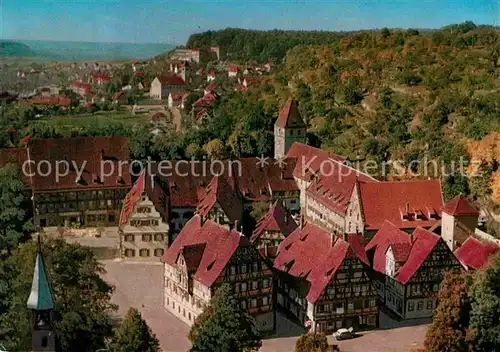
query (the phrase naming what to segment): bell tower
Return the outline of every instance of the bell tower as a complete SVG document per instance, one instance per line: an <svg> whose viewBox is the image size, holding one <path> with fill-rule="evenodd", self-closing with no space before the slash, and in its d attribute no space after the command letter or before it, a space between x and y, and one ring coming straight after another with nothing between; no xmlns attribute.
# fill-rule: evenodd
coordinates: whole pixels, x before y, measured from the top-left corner
<svg viewBox="0 0 500 352"><path fill-rule="evenodd" d="M54 307L52 292L48 281L46 269L41 250L40 238L38 238L37 252L31 292L27 302L27 308L32 311L32 352L56 352L56 341L52 316L52 311Z"/></svg>
<svg viewBox="0 0 500 352"><path fill-rule="evenodd" d="M288 100L279 114L274 126L274 158L279 159L284 158L289 149L294 142L306 143L306 125L302 119L296 101L292 99L288 99Z"/></svg>

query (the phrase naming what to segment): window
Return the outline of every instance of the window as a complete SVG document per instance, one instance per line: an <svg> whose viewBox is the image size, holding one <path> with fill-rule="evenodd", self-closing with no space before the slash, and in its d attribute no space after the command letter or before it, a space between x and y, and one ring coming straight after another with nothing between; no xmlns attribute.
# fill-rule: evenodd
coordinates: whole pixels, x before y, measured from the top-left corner
<svg viewBox="0 0 500 352"><path fill-rule="evenodd" d="M251 308L256 308L257 306L257 299L253 298L252 300L251 298Z"/></svg>
<svg viewBox="0 0 500 352"><path fill-rule="evenodd" d="M241 282L241 291L243 292L247 291L247 285L244 281L242 284Z"/></svg>
<svg viewBox="0 0 500 352"><path fill-rule="evenodd" d="M247 304L245 300L244 300L240 302L241 308L245 310L247 308Z"/></svg>
<svg viewBox="0 0 500 352"><path fill-rule="evenodd" d="M142 237L142 241L145 242L151 242L152 238L151 234L143 234Z"/></svg>
<svg viewBox="0 0 500 352"><path fill-rule="evenodd" d="M258 272L259 270L259 264L258 262L254 262L252 266L253 270L252 268L253 272Z"/></svg>
<svg viewBox="0 0 500 352"><path fill-rule="evenodd" d="M134 242L135 240L135 236L132 234L127 234L129 235L125 235L125 242Z"/></svg>
<svg viewBox="0 0 500 352"><path fill-rule="evenodd" d="M240 284L239 283L235 283L235 291L236 293L240 292Z"/></svg>
<svg viewBox="0 0 500 352"><path fill-rule="evenodd" d="M233 264L230 268L230 275L236 275L236 269L234 265Z"/></svg>
<svg viewBox="0 0 500 352"><path fill-rule="evenodd" d="M429 310L433 309L433 302L432 300L428 300L427 303L427 309Z"/></svg>
<svg viewBox="0 0 500 352"><path fill-rule="evenodd" d="M417 310L423 310L423 301L421 300L420 299L417 303Z"/></svg>
<svg viewBox="0 0 500 352"><path fill-rule="evenodd" d="M257 290L258 288L258 281L252 281L251 287L252 285L252 290Z"/></svg>
<svg viewBox="0 0 500 352"><path fill-rule="evenodd" d="M369 301L371 302L369 303L370 307L375 307L376 305L376 301L373 299Z"/></svg>
<svg viewBox="0 0 500 352"><path fill-rule="evenodd" d="M162 234L155 234L154 236L154 240L157 241L163 241L164 239L164 235Z"/></svg>
<svg viewBox="0 0 500 352"><path fill-rule="evenodd" d="M439 290L439 284L433 284L433 290L434 292L438 292Z"/></svg>
<svg viewBox="0 0 500 352"><path fill-rule="evenodd" d="M247 272L247 266L246 264L242 264L241 267L241 273L244 274Z"/></svg>
<svg viewBox="0 0 500 352"><path fill-rule="evenodd" d="M263 284L263 288L268 288L269 286L269 279L263 279L262 284Z"/></svg>
<svg viewBox="0 0 500 352"><path fill-rule="evenodd" d="M149 249L141 249L140 252L140 256L143 257L148 257L150 256L150 252Z"/></svg>
<svg viewBox="0 0 500 352"><path fill-rule="evenodd" d="M414 303L410 301L409 303L408 301L408 311L414 311Z"/></svg>
<svg viewBox="0 0 500 352"><path fill-rule="evenodd" d="M128 257L134 257L135 255L135 250L133 249L126 249L125 252L125 256Z"/></svg>
<svg viewBox="0 0 500 352"><path fill-rule="evenodd" d="M265 297L262 297L262 305L265 306L269 304L269 300L267 296L263 296Z"/></svg>
<svg viewBox="0 0 500 352"><path fill-rule="evenodd" d="M48 340L47 336L43 336L41 342L41 347L45 347L44 348L48 347Z"/></svg>
<svg viewBox="0 0 500 352"><path fill-rule="evenodd" d="M163 255L164 251L164 249L158 248L154 250L154 255L157 257L161 257Z"/></svg>

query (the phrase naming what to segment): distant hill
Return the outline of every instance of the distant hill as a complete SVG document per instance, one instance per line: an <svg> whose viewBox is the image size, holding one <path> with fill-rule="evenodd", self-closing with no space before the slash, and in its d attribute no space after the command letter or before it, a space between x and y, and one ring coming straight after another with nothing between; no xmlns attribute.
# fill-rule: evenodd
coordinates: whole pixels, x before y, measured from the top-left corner
<svg viewBox="0 0 500 352"><path fill-rule="evenodd" d="M19 56L23 57L30 56L37 56L37 52L33 50L27 45L19 42L11 41L0 41L0 56Z"/></svg>
<svg viewBox="0 0 500 352"><path fill-rule="evenodd" d="M167 44L117 43L77 42L36 41L22 41L4 40L0 42L0 56L36 57L57 60L72 60L76 61L87 60L116 60L139 59L148 59L158 54L172 49L175 46Z"/></svg>

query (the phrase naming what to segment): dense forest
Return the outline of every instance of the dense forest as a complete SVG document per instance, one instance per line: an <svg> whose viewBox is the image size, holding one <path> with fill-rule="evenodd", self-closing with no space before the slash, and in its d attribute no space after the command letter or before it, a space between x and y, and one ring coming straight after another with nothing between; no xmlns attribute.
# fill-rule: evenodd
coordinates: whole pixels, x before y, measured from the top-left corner
<svg viewBox="0 0 500 352"><path fill-rule="evenodd" d="M334 43L347 34L346 33L322 31L302 31L280 30L265 31L228 28L227 29L216 31L208 31L201 33L191 35L188 40L186 46L189 48L206 48L212 46L220 46L222 51L222 57L230 60L245 61L254 60L260 62L265 62L269 60L278 63L284 58L288 50L298 45L308 45Z"/></svg>
<svg viewBox="0 0 500 352"><path fill-rule="evenodd" d="M187 45L221 45L230 54L243 48L245 59L260 61L265 53L278 46L283 50L290 47L277 70L270 76L264 77L245 94L235 93L221 101L213 119L205 126L189 134L190 144L202 145L217 139L218 149L233 155L254 155L272 151L272 124L279 108L288 97L292 96L299 100L301 112L309 125L309 142L355 159L380 161L401 160L404 174L426 166L411 164L412 160L434 160L442 163L429 177L443 177L445 197L460 193L472 194L476 199L500 201L500 177L498 169L500 137L500 53L499 28L488 26L476 26L472 21L422 33L416 30L383 30L340 34L321 32L304 32L296 38L285 31L260 32L228 29L224 31L202 33L191 37ZM469 164L467 171L472 172L472 160L479 163L479 176L468 179L462 176L446 177L461 160ZM295 45L306 40L323 44L315 45Z"/></svg>

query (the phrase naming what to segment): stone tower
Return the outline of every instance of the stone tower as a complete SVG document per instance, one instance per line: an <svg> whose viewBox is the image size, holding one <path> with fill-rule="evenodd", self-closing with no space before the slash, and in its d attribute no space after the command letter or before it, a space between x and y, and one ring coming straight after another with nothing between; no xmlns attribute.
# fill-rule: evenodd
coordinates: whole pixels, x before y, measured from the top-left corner
<svg viewBox="0 0 500 352"><path fill-rule="evenodd" d="M473 234L478 224L479 212L471 206L467 199L460 194L448 202L442 209L442 224L441 235L443 239L452 251L453 251L459 246L472 234Z"/></svg>
<svg viewBox="0 0 500 352"><path fill-rule="evenodd" d="M32 352L56 352L56 340L53 327L52 312L54 306L52 292L47 277L45 265L41 251L40 239L39 239L31 292L27 302L27 307L32 310L33 319L32 322Z"/></svg>
<svg viewBox="0 0 500 352"><path fill-rule="evenodd" d="M300 115L296 101L292 99L289 99L281 111L274 125L274 140L275 144L274 153L274 158L284 158L291 145L295 142L306 143L306 126Z"/></svg>

